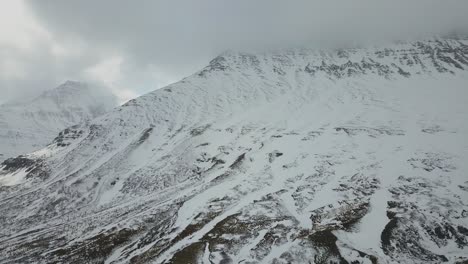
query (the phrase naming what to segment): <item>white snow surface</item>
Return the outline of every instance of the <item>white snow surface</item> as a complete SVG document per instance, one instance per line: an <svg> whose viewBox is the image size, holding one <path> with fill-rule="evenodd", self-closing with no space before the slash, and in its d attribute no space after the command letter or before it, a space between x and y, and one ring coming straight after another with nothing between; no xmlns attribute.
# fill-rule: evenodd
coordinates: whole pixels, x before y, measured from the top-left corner
<svg viewBox="0 0 468 264"><path fill-rule="evenodd" d="M214 59L206 68L178 82L135 99L67 132L68 137L26 157L35 162L25 168L14 164L0 172L0 180L15 181L21 171L32 171L13 186L4 183L0 190L1 231L0 236L0 262L78 262L83 261L113 263L329 263L333 261L368 263L453 263L467 260L468 239L468 122L468 40L438 39L423 42L392 44L388 46L334 51L287 50L254 54L227 52Z"/></svg>

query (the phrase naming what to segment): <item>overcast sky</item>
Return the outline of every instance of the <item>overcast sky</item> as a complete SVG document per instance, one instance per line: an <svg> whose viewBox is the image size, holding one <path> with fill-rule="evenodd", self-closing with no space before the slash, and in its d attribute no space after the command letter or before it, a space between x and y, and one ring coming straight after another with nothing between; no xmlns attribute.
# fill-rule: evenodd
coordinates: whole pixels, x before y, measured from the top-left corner
<svg viewBox="0 0 468 264"><path fill-rule="evenodd" d="M345 45L349 43L388 41L394 39L423 38L455 31L467 33L468 25L468 0L390 0L386 1L372 0L322 0L166 0L6 0L0 0L0 103L24 95L30 95L56 86L68 79L96 83L110 87L121 99L125 100L161 87L192 73L205 65L216 55L226 49L243 49L300 45L311 46Z"/></svg>

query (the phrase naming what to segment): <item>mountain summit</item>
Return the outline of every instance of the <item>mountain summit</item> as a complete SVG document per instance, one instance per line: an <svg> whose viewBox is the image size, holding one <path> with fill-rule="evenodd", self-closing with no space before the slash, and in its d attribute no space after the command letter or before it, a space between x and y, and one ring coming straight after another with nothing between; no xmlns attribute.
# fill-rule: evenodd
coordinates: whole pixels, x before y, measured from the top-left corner
<svg viewBox="0 0 468 264"><path fill-rule="evenodd" d="M212 60L208 66L183 80L135 99L90 121L61 131L49 146L37 152L4 161L0 171L0 182L11 182L0 187L1 234L0 239L0 262L43 263L355 263L454 263L468 261L468 140L468 89L468 41L463 39L436 39L428 41L394 44L382 47L320 51L302 49L263 53L225 53Z"/></svg>
<svg viewBox="0 0 468 264"><path fill-rule="evenodd" d="M31 99L7 103L0 106L0 160L31 152L45 147L62 130L69 126L93 119L118 105L116 97L109 92L102 88L92 87L84 83L73 81L68 81L53 89L48 90L36 97Z"/></svg>

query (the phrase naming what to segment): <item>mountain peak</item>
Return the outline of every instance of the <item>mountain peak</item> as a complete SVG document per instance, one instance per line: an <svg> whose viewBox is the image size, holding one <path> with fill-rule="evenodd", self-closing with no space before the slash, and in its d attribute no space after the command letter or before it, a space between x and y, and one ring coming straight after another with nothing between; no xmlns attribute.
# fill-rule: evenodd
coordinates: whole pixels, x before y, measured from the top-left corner
<svg viewBox="0 0 468 264"><path fill-rule="evenodd" d="M7 103L0 106L0 155L0 160L13 156L30 152L34 150L45 146L52 141L58 132L67 127L73 125L92 119L104 113L118 105L117 97L108 90L104 88L91 86L82 82L68 81L56 87L43 92L35 98Z"/></svg>
<svg viewBox="0 0 468 264"><path fill-rule="evenodd" d="M85 85L85 83L73 80L67 80L61 85L59 86L76 86Z"/></svg>
<svg viewBox="0 0 468 264"><path fill-rule="evenodd" d="M48 92L46 91L61 90L77 90L75 91L82 90L87 90L89 87L88 83L76 81L70 80L68 80L58 86L50 90L45 91Z"/></svg>

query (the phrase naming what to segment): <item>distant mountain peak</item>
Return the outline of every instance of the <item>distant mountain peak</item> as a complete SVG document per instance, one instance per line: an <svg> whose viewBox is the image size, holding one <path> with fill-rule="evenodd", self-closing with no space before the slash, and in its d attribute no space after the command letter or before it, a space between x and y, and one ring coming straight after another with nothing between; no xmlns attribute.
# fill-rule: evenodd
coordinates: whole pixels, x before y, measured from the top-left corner
<svg viewBox="0 0 468 264"><path fill-rule="evenodd" d="M61 85L58 87L63 86L87 86L86 83L72 80L68 80L66 81Z"/></svg>
<svg viewBox="0 0 468 264"><path fill-rule="evenodd" d="M44 91L39 95L31 99L22 100L18 100L4 104L0 106L0 155L0 160L13 156L30 152L37 149L45 146L50 143L59 131L69 126L88 120L92 119L108 111L118 105L117 97L108 90L104 88L91 86L83 82L67 81L66 82L52 89Z"/></svg>

